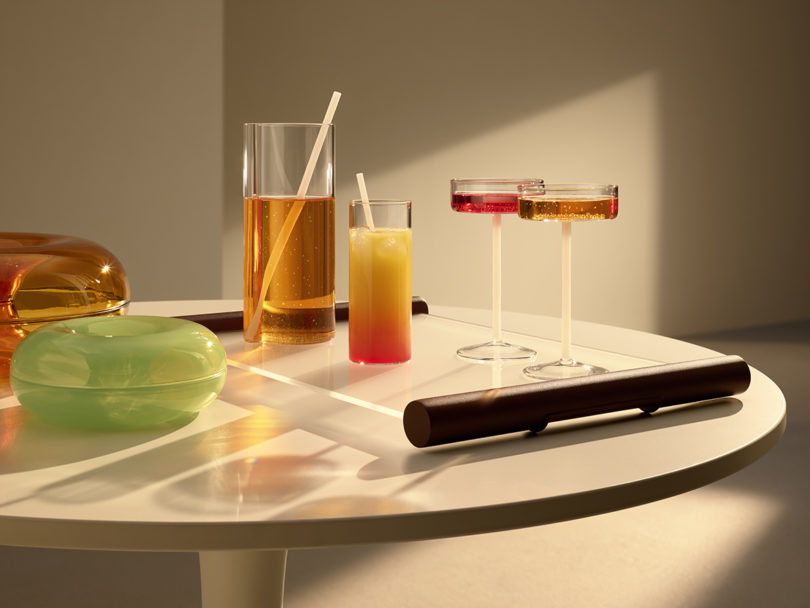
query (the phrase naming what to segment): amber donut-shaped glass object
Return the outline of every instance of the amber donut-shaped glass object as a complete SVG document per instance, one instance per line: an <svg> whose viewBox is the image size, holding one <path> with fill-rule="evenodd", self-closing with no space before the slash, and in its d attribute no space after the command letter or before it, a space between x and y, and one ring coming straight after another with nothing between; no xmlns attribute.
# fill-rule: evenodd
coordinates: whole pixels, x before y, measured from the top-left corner
<svg viewBox="0 0 810 608"><path fill-rule="evenodd" d="M8 376L10 358L18 343L33 330L49 322L96 315L124 314L130 299L129 284L123 266L112 253L100 245L89 240L70 236L36 233L0 233L0 378Z"/></svg>

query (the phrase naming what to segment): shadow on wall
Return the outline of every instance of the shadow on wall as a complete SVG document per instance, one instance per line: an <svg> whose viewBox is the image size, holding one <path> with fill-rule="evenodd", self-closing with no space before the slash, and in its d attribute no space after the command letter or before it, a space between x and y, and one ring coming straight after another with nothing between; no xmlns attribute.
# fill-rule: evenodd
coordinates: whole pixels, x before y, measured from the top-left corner
<svg viewBox="0 0 810 608"><path fill-rule="evenodd" d="M575 291L575 317L673 334L802 318L810 308L810 284L792 279L790 260L807 259L801 232L810 216L805 194L791 193L808 163L807 67L810 43L799 31L809 12L803 4L780 0L765 7L754 1L736 3L686 1L665 6L636 1L505 3L418 1L396 5L351 1L338 3L225 3L225 296L238 297L241 292L241 123L251 121L319 121L332 89L345 93L337 116L338 238L345 223L340 204L354 196L353 173L364 170L372 188L374 177L407 167L433 152L467 142L645 73L654 74L658 89L656 151L633 138L616 137L609 124L589 121L581 130L528 132L520 142L495 139L487 159L466 163L471 172L538 173L548 181L614 179L622 186L620 207L626 215L647 209L655 219L652 238L582 239L575 267L583 284L601 279L600 292ZM450 217L448 179L466 171L446 158L427 175L418 173L386 195L415 198L414 290L436 304L488 306L488 224ZM542 293L527 284L540 281L534 273L506 272L505 306L520 311L558 315L556 262L549 261ZM610 263L613 246L629 257L655 261L650 276L633 276L638 267ZM451 231L455 247L470 253L475 270L458 269L465 256L452 257L444 235ZM554 152L577 141L583 156L566 154L564 168ZM635 287L611 289L610 275L626 279ZM634 184L653 179L653 186L634 198ZM536 262L527 248L518 254L524 267ZM658 158L651 178L646 163L650 154ZM591 259L601 261L600 268L580 271ZM777 200L786 207L779 215L772 213ZM509 290L524 291L511 301ZM338 278L343 262L339 243Z"/></svg>

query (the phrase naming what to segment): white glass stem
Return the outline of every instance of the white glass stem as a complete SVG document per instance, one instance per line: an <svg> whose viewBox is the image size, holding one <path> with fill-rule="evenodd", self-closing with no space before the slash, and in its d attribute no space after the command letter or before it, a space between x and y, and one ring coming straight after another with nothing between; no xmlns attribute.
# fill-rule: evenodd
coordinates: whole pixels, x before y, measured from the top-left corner
<svg viewBox="0 0 810 608"><path fill-rule="evenodd" d="M502 242L501 233L501 214L493 212L492 217L492 322L493 340L499 343L502 339L502 292L501 259Z"/></svg>
<svg viewBox="0 0 810 608"><path fill-rule="evenodd" d="M571 352L572 295L572 227L570 221L562 221L561 271L562 280L561 297L561 358L564 363L572 361Z"/></svg>

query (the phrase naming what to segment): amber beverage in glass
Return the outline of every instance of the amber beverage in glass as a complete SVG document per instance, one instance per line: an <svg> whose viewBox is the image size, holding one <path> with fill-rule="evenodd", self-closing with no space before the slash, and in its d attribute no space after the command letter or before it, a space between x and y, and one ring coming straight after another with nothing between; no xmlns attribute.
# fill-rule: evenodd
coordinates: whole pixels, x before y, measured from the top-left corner
<svg viewBox="0 0 810 608"><path fill-rule="evenodd" d="M412 240L411 227L411 202L403 200L354 200L349 205L349 359L358 363L402 363L411 359L411 311L412 301L411 280L412 276L411 263ZM367 218L370 213L373 223Z"/></svg>

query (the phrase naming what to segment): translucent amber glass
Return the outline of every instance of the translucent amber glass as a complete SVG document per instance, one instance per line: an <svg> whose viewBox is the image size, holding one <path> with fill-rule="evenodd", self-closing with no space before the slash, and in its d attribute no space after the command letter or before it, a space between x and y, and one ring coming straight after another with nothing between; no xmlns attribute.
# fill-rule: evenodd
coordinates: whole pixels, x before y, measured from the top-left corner
<svg viewBox="0 0 810 608"><path fill-rule="evenodd" d="M61 235L30 233L0 233L0 377L7 376L9 358L20 340L33 330L50 321L101 314L122 314L129 302L129 287L125 271L116 257L105 248L89 240Z"/></svg>
<svg viewBox="0 0 810 608"><path fill-rule="evenodd" d="M10 385L21 404L45 420L62 426L103 429L144 428L185 422L214 400L224 385L226 374L225 351L215 334L199 324L175 318L136 316L105 317L101 316L53 322L33 332L20 343L11 359Z"/></svg>

